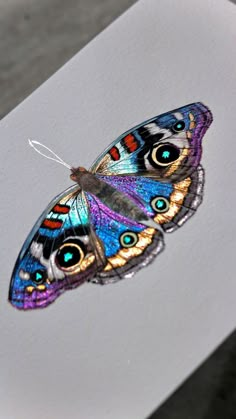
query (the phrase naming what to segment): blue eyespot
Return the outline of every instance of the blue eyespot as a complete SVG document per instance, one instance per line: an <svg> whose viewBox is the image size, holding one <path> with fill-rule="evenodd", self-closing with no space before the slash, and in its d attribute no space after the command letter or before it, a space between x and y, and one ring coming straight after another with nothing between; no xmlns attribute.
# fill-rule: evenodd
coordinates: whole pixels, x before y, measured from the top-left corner
<svg viewBox="0 0 236 419"><path fill-rule="evenodd" d="M38 284L42 283L46 279L47 275L46 271L40 270L36 270L36 271L32 273L30 277L32 281L33 281Z"/></svg>
<svg viewBox="0 0 236 419"><path fill-rule="evenodd" d="M73 253L71 252L67 252L63 254L64 258L64 261L67 262L71 260L72 258L73 260Z"/></svg>
<svg viewBox="0 0 236 419"><path fill-rule="evenodd" d="M121 246L126 248L133 247L138 241L138 235L136 233L129 231L128 232L124 232L120 237L120 240Z"/></svg>
<svg viewBox="0 0 236 419"><path fill-rule="evenodd" d="M185 126L185 122L182 120L178 121L172 126L174 127L172 127L175 132L179 132L184 130Z"/></svg>
<svg viewBox="0 0 236 419"><path fill-rule="evenodd" d="M132 241L132 237L128 235L126 235L123 239L124 243L127 245L129 245Z"/></svg>
<svg viewBox="0 0 236 419"><path fill-rule="evenodd" d="M149 160L151 164L155 167L155 165L162 166L167 166L171 164L178 159L180 155L180 151L177 147L173 145L168 143L163 143L165 144L161 144L153 149L149 157Z"/></svg>
<svg viewBox="0 0 236 419"><path fill-rule="evenodd" d="M168 199L164 197L159 196L152 199L151 203L150 203L155 212L159 213L163 213L168 211L169 209L169 204L170 206Z"/></svg>
<svg viewBox="0 0 236 419"><path fill-rule="evenodd" d="M165 159L169 159L170 155L170 151L168 150L164 150L162 153L162 158Z"/></svg>
<svg viewBox="0 0 236 419"><path fill-rule="evenodd" d="M64 269L66 270L72 268L81 263L84 257L84 253L82 249L78 244L74 243L66 243L61 246L57 252L56 257L56 262L59 267L63 270Z"/></svg>

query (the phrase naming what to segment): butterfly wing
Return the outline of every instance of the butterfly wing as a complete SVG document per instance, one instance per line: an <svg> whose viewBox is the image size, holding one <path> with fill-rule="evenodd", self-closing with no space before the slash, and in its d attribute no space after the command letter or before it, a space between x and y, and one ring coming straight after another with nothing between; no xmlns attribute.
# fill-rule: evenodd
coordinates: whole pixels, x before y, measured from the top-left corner
<svg viewBox="0 0 236 419"><path fill-rule="evenodd" d="M44 307L51 303L65 290L76 287L94 276L97 270L101 269L106 263L103 254L102 246L94 235L89 220L89 213L86 200L84 196L80 191L78 185L70 188L54 199L43 213L33 228L23 246L15 265L10 285L9 296L9 300L13 305L19 309L30 309Z"/></svg>
<svg viewBox="0 0 236 419"><path fill-rule="evenodd" d="M179 227L193 215L202 201L204 180L204 172L200 164L202 138L212 121L212 115L209 109L201 103L195 103L171 111L151 119L135 127L118 138L95 163L92 168L96 176L125 194L137 204L141 209L167 232L173 231Z"/></svg>
<svg viewBox="0 0 236 419"><path fill-rule="evenodd" d="M105 284L115 282L123 278L127 278L132 277L134 273L151 262L163 250L164 246L163 235L159 230L145 226L123 216L109 208L96 197L94 195L86 193L87 200L90 211L90 222L98 240L103 243L104 253L106 259L106 263L103 269L97 272L95 278L90 279L94 283Z"/></svg>
<svg viewBox="0 0 236 419"><path fill-rule="evenodd" d="M161 225L162 229L167 232L171 232L177 229L193 215L202 201L204 181L204 171L200 164L197 169L187 178L175 183L157 181L151 178L139 176L98 176L100 179L114 187L125 195L135 203L148 217L153 219L157 224Z"/></svg>
<svg viewBox="0 0 236 419"><path fill-rule="evenodd" d="M148 228L131 220L121 216L108 208L96 197L78 190L78 186L73 186L52 201L36 223L23 246L15 265L10 285L9 300L16 308L23 310L46 307L67 289L75 288L86 281L92 281L102 284L113 282L125 277L130 277L140 268L150 263L153 259L163 248L163 238L161 233L152 228Z"/></svg>
<svg viewBox="0 0 236 419"><path fill-rule="evenodd" d="M189 176L195 171L199 164L201 156L201 146L202 138L212 121L212 115L209 109L201 103L194 103L155 117L133 128L122 135L115 141L108 148L97 160L91 168L92 172L101 175L134 175L152 177L161 181L173 182L182 180Z"/></svg>

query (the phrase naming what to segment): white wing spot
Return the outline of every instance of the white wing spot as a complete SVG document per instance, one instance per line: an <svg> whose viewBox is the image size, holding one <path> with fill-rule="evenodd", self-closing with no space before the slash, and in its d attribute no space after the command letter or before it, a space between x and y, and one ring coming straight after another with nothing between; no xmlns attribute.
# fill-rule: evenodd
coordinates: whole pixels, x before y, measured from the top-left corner
<svg viewBox="0 0 236 419"><path fill-rule="evenodd" d="M171 134L170 130L164 128L160 128L155 122L144 125L144 129L145 128L149 131L150 135L161 134L163 134L163 138L170 136Z"/></svg>
<svg viewBox="0 0 236 419"><path fill-rule="evenodd" d="M183 120L183 116L180 112L176 112L175 114L174 112L174 116L175 116L177 120Z"/></svg>
<svg viewBox="0 0 236 419"><path fill-rule="evenodd" d="M30 274L22 269L19 271L19 277L23 280L29 280L30 278Z"/></svg>

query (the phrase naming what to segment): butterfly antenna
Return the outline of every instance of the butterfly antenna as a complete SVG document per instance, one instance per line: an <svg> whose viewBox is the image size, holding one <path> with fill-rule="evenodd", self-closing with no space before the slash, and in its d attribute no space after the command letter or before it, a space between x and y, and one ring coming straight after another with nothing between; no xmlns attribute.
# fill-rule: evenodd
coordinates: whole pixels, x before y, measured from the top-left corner
<svg viewBox="0 0 236 419"><path fill-rule="evenodd" d="M60 164L61 164L71 170L72 168L71 166L64 161L55 153L49 148L46 146L37 141L36 141L29 139L28 138L29 145L38 153L43 156ZM47 150L49 153L46 154L41 151L40 149Z"/></svg>

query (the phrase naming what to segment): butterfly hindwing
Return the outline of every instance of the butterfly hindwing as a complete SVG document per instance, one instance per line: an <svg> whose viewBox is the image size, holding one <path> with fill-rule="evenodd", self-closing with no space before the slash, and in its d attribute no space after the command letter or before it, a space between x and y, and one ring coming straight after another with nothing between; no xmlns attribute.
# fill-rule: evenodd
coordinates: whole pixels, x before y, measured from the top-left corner
<svg viewBox="0 0 236 419"><path fill-rule="evenodd" d="M106 263L104 267L101 271L97 272L96 277L92 279L92 282L103 284L117 281L121 279L130 277L142 267L149 263L163 250L164 246L163 236L161 232L152 228L143 225L129 219L115 212L102 203L98 198L89 194L86 194L88 205L90 209L90 221L96 235L103 244L104 254L106 259Z"/></svg>
<svg viewBox="0 0 236 419"><path fill-rule="evenodd" d="M162 226L163 230L167 232L171 232L182 225L189 218L193 215L202 201L204 178L204 172L200 164L196 171L185 179L175 183L155 181L154 179L140 176L98 176L104 181L110 184L133 200L138 207L158 224Z"/></svg>

